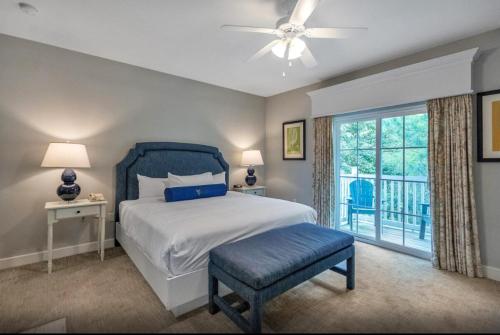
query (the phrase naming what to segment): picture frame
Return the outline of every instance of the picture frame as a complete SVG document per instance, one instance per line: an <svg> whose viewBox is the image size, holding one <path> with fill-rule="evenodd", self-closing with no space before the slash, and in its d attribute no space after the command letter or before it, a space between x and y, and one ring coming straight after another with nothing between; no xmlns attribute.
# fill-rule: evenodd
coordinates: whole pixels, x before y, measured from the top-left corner
<svg viewBox="0 0 500 335"><path fill-rule="evenodd" d="M478 162L500 162L500 88L499 90L495 90L483 92L477 94L477 137L478 153L477 158Z"/></svg>
<svg viewBox="0 0 500 335"><path fill-rule="evenodd" d="M292 121L284 122L282 126L282 154L283 160L306 160L306 119L296 120Z"/></svg>

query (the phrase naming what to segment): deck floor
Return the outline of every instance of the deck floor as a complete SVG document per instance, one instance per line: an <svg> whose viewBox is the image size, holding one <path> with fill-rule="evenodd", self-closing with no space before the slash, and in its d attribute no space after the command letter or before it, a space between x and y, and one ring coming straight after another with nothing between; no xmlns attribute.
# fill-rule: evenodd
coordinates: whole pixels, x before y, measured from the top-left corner
<svg viewBox="0 0 500 335"><path fill-rule="evenodd" d="M427 227L424 239L419 238L419 229L406 229L404 236L404 243L403 240L403 230L386 225L386 221L383 221L382 227L381 238L384 241L416 249L431 252L431 236L429 227ZM354 219L353 226L353 232L365 236L375 238L375 226L373 222L363 218L363 215L360 215L360 219L357 223ZM346 221L343 221L340 226L341 230L350 232L350 228Z"/></svg>

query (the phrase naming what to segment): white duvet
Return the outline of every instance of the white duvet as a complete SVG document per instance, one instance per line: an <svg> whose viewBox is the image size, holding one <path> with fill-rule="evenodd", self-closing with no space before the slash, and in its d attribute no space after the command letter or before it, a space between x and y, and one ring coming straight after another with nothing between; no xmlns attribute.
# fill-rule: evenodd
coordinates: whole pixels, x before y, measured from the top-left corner
<svg viewBox="0 0 500 335"><path fill-rule="evenodd" d="M228 192L226 196L167 203L163 198L146 198L135 200L124 201L120 203L120 222L123 232L136 243L149 260L169 276L175 276L198 270L208 265L208 253L210 249L222 244L235 241L275 228L305 222L316 223L316 211L310 207L302 204L282 200L234 192Z"/></svg>

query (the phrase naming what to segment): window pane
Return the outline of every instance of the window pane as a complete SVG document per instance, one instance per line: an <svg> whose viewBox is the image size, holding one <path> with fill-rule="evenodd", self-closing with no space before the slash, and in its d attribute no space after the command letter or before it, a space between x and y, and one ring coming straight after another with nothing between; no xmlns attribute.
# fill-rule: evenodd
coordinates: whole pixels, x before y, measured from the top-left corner
<svg viewBox="0 0 500 335"><path fill-rule="evenodd" d="M431 234L429 225L430 221L427 217L421 217L405 216L405 228L404 232L405 236L404 241L405 246L412 248L428 251L431 249Z"/></svg>
<svg viewBox="0 0 500 335"><path fill-rule="evenodd" d="M351 232L356 230L357 222L357 215L354 215L348 211L348 206L346 205L340 205L339 208L339 229L345 231L347 231Z"/></svg>
<svg viewBox="0 0 500 335"><path fill-rule="evenodd" d="M375 149L376 145L376 120L371 120L367 121L358 122L358 147L360 148L367 149L365 148Z"/></svg>
<svg viewBox="0 0 500 335"><path fill-rule="evenodd" d="M350 230L352 225L352 232L374 238L375 236L375 190L375 179L356 179L349 182L348 186L349 190L349 195L347 209L347 219L344 219L345 224L345 229Z"/></svg>
<svg viewBox="0 0 500 335"><path fill-rule="evenodd" d="M405 174L407 177L407 179L413 179L418 180L427 181L428 169L428 155L427 148L421 148L417 149L405 149Z"/></svg>
<svg viewBox="0 0 500 335"><path fill-rule="evenodd" d="M376 170L376 150L368 150L358 150L358 172L360 176L367 177L375 178Z"/></svg>
<svg viewBox="0 0 500 335"><path fill-rule="evenodd" d="M380 183L381 187L380 192L381 201L380 205L380 209L384 211L399 212L403 212L403 198L404 186L402 181L392 180L381 180Z"/></svg>
<svg viewBox="0 0 500 335"><path fill-rule="evenodd" d="M352 175L357 176L357 151L355 150L341 150L340 153L340 175L345 175L350 176Z"/></svg>
<svg viewBox="0 0 500 335"><path fill-rule="evenodd" d="M375 215L373 210L373 212L369 211L359 211L357 215L358 220L357 225L357 232L358 234L372 238L374 238L376 234L375 231Z"/></svg>
<svg viewBox="0 0 500 335"><path fill-rule="evenodd" d="M404 190L405 194L405 201L404 208L405 214L408 214L421 216L424 214L429 216L429 195L428 184L426 183L410 181L406 181Z"/></svg>
<svg viewBox="0 0 500 335"><path fill-rule="evenodd" d="M428 140L428 117L427 112L423 114L419 114L411 115L405 117L405 147L426 147Z"/></svg>
<svg viewBox="0 0 500 335"><path fill-rule="evenodd" d="M391 118L383 118L381 121L381 148L398 148L403 147L403 117L395 117Z"/></svg>
<svg viewBox="0 0 500 335"><path fill-rule="evenodd" d="M358 209L362 210L375 208L375 179L357 179L349 183L349 196L352 201L351 202L352 206L354 210Z"/></svg>
<svg viewBox="0 0 500 335"><path fill-rule="evenodd" d="M402 215L395 213L381 212L381 239L388 242L401 245L403 244L403 226Z"/></svg>
<svg viewBox="0 0 500 335"><path fill-rule="evenodd" d="M357 146L357 126L358 128L357 122L353 122L351 123L344 123L340 125L340 148L341 150L346 149L355 149Z"/></svg>
<svg viewBox="0 0 500 335"><path fill-rule="evenodd" d="M389 179L395 176L403 176L403 149L382 149L381 152L381 168L382 178Z"/></svg>
<svg viewBox="0 0 500 335"><path fill-rule="evenodd" d="M340 177L339 194L339 203L343 204L347 204L351 196L350 193L349 186L352 182L356 180L356 178L354 177L348 177L342 176Z"/></svg>

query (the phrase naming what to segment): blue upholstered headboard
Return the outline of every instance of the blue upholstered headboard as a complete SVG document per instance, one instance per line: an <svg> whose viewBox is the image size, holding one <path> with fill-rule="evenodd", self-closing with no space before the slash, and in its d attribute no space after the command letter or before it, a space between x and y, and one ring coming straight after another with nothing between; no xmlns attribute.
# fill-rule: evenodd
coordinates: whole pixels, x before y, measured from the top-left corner
<svg viewBox="0 0 500 335"><path fill-rule="evenodd" d="M217 173L226 172L226 185L229 185L229 165L224 159L221 152L215 147L196 144L169 142L147 142L136 144L135 148L131 149L125 158L116 165L116 184L115 219L119 223L119 205L122 200L133 200L138 198L138 185L137 174L153 177L167 177L168 172L179 175L189 175L207 172Z"/></svg>

